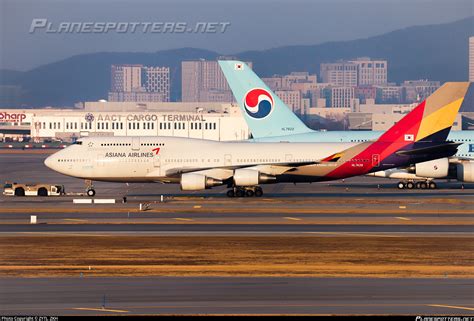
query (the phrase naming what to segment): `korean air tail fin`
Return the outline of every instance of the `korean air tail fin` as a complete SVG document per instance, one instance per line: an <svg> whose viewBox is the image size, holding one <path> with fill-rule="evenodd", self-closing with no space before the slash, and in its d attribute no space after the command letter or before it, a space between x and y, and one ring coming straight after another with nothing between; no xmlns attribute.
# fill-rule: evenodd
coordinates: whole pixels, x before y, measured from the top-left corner
<svg viewBox="0 0 474 321"><path fill-rule="evenodd" d="M307 133L313 131L304 124L293 112L244 62L231 60L222 60L219 64L249 127L254 138L259 138Z"/></svg>

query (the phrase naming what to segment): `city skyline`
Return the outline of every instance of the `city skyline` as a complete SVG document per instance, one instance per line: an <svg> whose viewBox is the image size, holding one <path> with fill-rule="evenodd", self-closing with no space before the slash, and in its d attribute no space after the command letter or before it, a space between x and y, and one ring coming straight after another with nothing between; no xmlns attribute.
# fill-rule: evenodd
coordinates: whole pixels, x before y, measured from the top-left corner
<svg viewBox="0 0 474 321"><path fill-rule="evenodd" d="M120 65L111 65L111 86L107 96L109 101L138 101L140 102L153 101L170 102L170 68L166 66L145 66L138 64L122 64Z"/></svg>
<svg viewBox="0 0 474 321"><path fill-rule="evenodd" d="M350 61L360 57L382 58L388 61L389 74L385 74L384 67L381 75L372 74L383 82L400 83L406 80L430 79L442 82L467 80L468 74L468 39L472 32L474 17L449 24L417 27L399 30L380 36L348 42L336 42L313 46L284 47L263 51L244 52L233 56L244 61L254 61L256 73L263 78L276 74L284 75L296 71L306 71L320 75L320 64L342 60ZM26 73L0 71L0 101L2 105L15 106L73 106L76 102L108 99L107 93L110 88L110 66L114 64L139 64L149 66L168 66L170 77L170 101L181 100L181 62L185 60L214 60L223 55L216 52L190 48L162 51L151 54L142 52L124 53L105 52L96 54L80 55L35 69ZM7 103L15 97L21 97L17 104ZM208 92L218 99L222 92ZM64 71L74 71L74 77L69 73ZM362 83L363 78L356 80ZM421 43L418 39L425 39ZM410 48L409 52L403 48Z"/></svg>
<svg viewBox="0 0 474 321"><path fill-rule="evenodd" d="M387 83L388 71L388 61L380 58L374 59L370 57L355 57L346 61L324 63L320 64L320 83L316 74L311 74L307 71L295 70L286 75L276 75L261 78L288 107L298 114L306 114L309 108L353 108L361 103L371 102L381 104L409 104L424 99L440 87L441 83L435 80L422 79L412 80L404 80L399 84ZM108 93L109 101L114 102L134 101L139 102L158 102L169 101L170 83L168 66L148 66L129 64L111 65L111 85ZM218 102L222 103L235 102L233 95L217 61L228 57L220 57L215 60L186 60L181 62L181 99L174 101L189 102ZM155 86L150 91L149 78L142 75L148 75L150 70L161 74L162 86ZM253 63L247 60L246 65L253 69Z"/></svg>

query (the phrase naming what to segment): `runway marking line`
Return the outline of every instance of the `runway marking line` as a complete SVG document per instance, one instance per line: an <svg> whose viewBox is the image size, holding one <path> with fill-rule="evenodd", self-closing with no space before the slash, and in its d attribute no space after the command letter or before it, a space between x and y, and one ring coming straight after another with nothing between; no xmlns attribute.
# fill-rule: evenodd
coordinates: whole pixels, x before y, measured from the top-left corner
<svg viewBox="0 0 474 321"><path fill-rule="evenodd" d="M54 232L19 232L17 233L24 234L30 234L34 236L36 235L53 236L102 236L100 237L112 236L112 234L96 234L88 232L82 233L78 233L60 232L56 232L52 231Z"/></svg>
<svg viewBox="0 0 474 321"><path fill-rule="evenodd" d="M427 306L438 307L442 307L456 309L460 309L474 311L474 308L458 306L445 305L437 304L430 304Z"/></svg>
<svg viewBox="0 0 474 321"><path fill-rule="evenodd" d="M284 217L284 219L297 221L301 221L303 219L291 217Z"/></svg>
<svg viewBox="0 0 474 321"><path fill-rule="evenodd" d="M174 218L174 220L183 221L195 221L193 219L185 218Z"/></svg>
<svg viewBox="0 0 474 321"><path fill-rule="evenodd" d="M265 307L393 307L417 307L421 304L390 303L384 304L369 304L371 303L363 304L350 304L352 303L344 304L345 303L340 304L336 303L332 304L328 303L328 304L321 303L321 304L316 303L314 304L281 304L283 303L274 304L268 303L270 304L230 304L220 305L221 308L243 308L250 307L254 308ZM132 309L147 309L151 308L156 309L183 308L194 308L211 307L215 307L212 305L162 305L158 306L132 306L126 307Z"/></svg>
<svg viewBox="0 0 474 321"><path fill-rule="evenodd" d="M351 236L361 236L380 237L391 237L396 238L403 237L401 236L396 235L380 234L369 234L359 233L341 232L304 232L302 233L315 234L323 234L332 235Z"/></svg>
<svg viewBox="0 0 474 321"><path fill-rule="evenodd" d="M406 209L406 206L399 206L400 209Z"/></svg>
<svg viewBox="0 0 474 321"><path fill-rule="evenodd" d="M410 218L402 217L396 217L397 219L409 221L412 220Z"/></svg>
<svg viewBox="0 0 474 321"><path fill-rule="evenodd" d="M64 219L62 220L69 221L83 222L87 222L89 220L79 219Z"/></svg>
<svg viewBox="0 0 474 321"><path fill-rule="evenodd" d="M106 207L94 208L68 208L46 207L44 208L1 208L0 213L49 213L47 214L56 213L95 213L99 211L103 213L126 213L132 210L129 208ZM347 214L348 209L343 208L333 209L329 207L311 208L302 208L294 209L287 207L256 207L253 212L260 213L278 213L319 214ZM238 207L227 207L225 208L214 208L206 209L210 213L231 213L242 209ZM177 208L172 207L170 208L151 209L150 212L157 213L175 213L187 210L184 208ZM380 213L380 209L374 209L361 208L351 210L352 214L364 213L365 214L376 214ZM474 215L474 210L464 209L460 210L442 210L446 214L451 214ZM419 209L411 209L408 213L415 214L435 214L435 211L431 211ZM386 214L397 214L401 211L394 209L386 209L382 212ZM198 208L195 209L204 210Z"/></svg>
<svg viewBox="0 0 474 321"><path fill-rule="evenodd" d="M127 313L131 311L123 310L115 310L111 309L95 308L73 308L74 310L78 310L95 311L113 312L123 313Z"/></svg>
<svg viewBox="0 0 474 321"><path fill-rule="evenodd" d="M193 208L198 209L202 208L202 206L200 205L196 205L194 206L193 207Z"/></svg>

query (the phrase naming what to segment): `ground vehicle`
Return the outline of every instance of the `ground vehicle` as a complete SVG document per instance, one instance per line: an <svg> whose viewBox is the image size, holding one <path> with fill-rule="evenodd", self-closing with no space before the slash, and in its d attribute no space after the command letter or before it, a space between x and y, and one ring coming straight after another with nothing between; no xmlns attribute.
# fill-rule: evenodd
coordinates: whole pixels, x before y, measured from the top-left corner
<svg viewBox="0 0 474 321"><path fill-rule="evenodd" d="M3 194L7 196L59 196L65 194L65 190L64 185L42 184L26 184L12 183L6 182L4 186L4 190Z"/></svg>

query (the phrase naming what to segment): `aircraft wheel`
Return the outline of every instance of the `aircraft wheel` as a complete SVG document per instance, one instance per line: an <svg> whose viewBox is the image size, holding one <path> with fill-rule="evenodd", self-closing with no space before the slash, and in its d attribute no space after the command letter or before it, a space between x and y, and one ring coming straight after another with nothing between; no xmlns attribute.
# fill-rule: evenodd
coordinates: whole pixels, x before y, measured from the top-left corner
<svg viewBox="0 0 474 321"><path fill-rule="evenodd" d="M421 189L422 187L421 186L421 182L417 182L415 186L416 186L417 189Z"/></svg>
<svg viewBox="0 0 474 321"><path fill-rule="evenodd" d="M426 182L421 182L420 185L421 190L422 189L426 189L428 186Z"/></svg>
<svg viewBox="0 0 474 321"><path fill-rule="evenodd" d="M437 188L437 184L434 182L429 182L428 186L429 186L430 189L436 189Z"/></svg>
<svg viewBox="0 0 474 321"><path fill-rule="evenodd" d="M94 189L88 189L87 192L86 192L89 197L94 197L96 193Z"/></svg>
<svg viewBox="0 0 474 321"><path fill-rule="evenodd" d="M232 198L236 195L235 194L233 189L229 189L231 190L228 190L226 194L228 198L229 197Z"/></svg>
<svg viewBox="0 0 474 321"><path fill-rule="evenodd" d="M260 197L263 196L263 190L261 188L257 188L255 191L255 195L256 197Z"/></svg>
<svg viewBox="0 0 474 321"><path fill-rule="evenodd" d="M408 182L406 185L406 188L409 189L413 189L415 186L416 185L412 182Z"/></svg>
<svg viewBox="0 0 474 321"><path fill-rule="evenodd" d="M253 197L255 193L254 192L253 190L249 189L245 191L246 196L249 197Z"/></svg>
<svg viewBox="0 0 474 321"><path fill-rule="evenodd" d="M398 189L404 189L406 187L404 182L399 182L397 185Z"/></svg>
<svg viewBox="0 0 474 321"><path fill-rule="evenodd" d="M237 189L236 194L237 197L243 197L245 196L245 192L241 189Z"/></svg>

